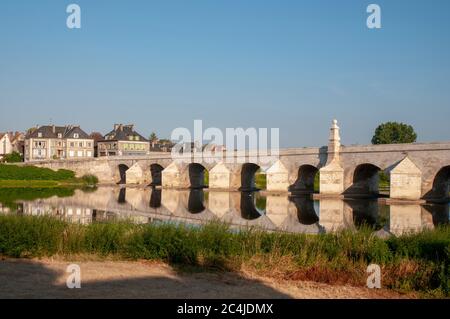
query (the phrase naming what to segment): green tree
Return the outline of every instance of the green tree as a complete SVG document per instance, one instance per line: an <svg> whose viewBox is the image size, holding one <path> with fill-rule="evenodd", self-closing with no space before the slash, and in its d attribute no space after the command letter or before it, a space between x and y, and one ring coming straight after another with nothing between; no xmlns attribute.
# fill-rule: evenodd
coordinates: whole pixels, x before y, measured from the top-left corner
<svg viewBox="0 0 450 319"><path fill-rule="evenodd" d="M152 132L150 135L149 140L152 144L156 143L158 140L158 138L155 132Z"/></svg>
<svg viewBox="0 0 450 319"><path fill-rule="evenodd" d="M393 122L387 122L380 125L376 128L375 133L372 139L372 144L391 144L408 143L412 143L416 141L417 135L414 130L412 126L403 123Z"/></svg>

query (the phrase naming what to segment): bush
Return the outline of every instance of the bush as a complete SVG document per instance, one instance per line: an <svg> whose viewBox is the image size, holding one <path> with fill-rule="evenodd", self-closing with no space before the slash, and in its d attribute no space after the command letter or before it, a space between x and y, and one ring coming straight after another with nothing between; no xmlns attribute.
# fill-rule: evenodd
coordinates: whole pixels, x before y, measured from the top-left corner
<svg viewBox="0 0 450 319"><path fill-rule="evenodd" d="M17 152L13 152L13 153L5 155L2 160L3 162L8 163L14 163L23 162L23 158L21 154Z"/></svg>
<svg viewBox="0 0 450 319"><path fill-rule="evenodd" d="M98 178L94 175L84 175L82 178L85 184L94 186L98 184Z"/></svg>

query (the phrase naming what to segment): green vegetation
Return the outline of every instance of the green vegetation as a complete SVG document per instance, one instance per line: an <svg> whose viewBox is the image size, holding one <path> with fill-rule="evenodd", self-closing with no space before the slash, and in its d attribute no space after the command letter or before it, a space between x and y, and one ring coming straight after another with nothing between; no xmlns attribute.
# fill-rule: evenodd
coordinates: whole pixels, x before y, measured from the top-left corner
<svg viewBox="0 0 450 319"><path fill-rule="evenodd" d="M375 131L374 135L372 139L372 144L388 144L409 143L413 143L417 140L417 135L414 130L412 126L403 123L393 122L387 122L378 126Z"/></svg>
<svg viewBox="0 0 450 319"><path fill-rule="evenodd" d="M10 215L0 216L0 254L12 257L24 257L67 256L84 254L125 259L143 259L163 261L181 266L231 270L252 269L263 275L279 277L294 280L308 280L338 284L347 284L365 286L367 277L366 268L371 263L379 264L382 269L382 286L402 291L415 291L438 297L449 296L450 274L450 226L445 226L435 230L384 240L373 236L372 229L366 228L358 232L346 231L335 234L308 235L302 234L274 233L252 230L233 232L225 224L213 223L200 227L190 227L185 225L159 224L137 225L125 222L97 223L86 225L70 223L54 218Z"/></svg>
<svg viewBox="0 0 450 319"><path fill-rule="evenodd" d="M209 171L205 169L204 172L204 185L208 186L209 184Z"/></svg>
<svg viewBox="0 0 450 319"><path fill-rule="evenodd" d="M55 181L68 180L75 178L75 172L67 170L62 170L54 171L50 169L46 168L40 168L32 166L1 165L0 166L0 180L51 180Z"/></svg>
<svg viewBox="0 0 450 319"><path fill-rule="evenodd" d="M314 192L319 193L320 191L320 172L318 172L315 174L314 181Z"/></svg>
<svg viewBox="0 0 450 319"><path fill-rule="evenodd" d="M155 132L152 132L149 137L150 144L151 142L152 144L157 142L158 140L158 138Z"/></svg>
<svg viewBox="0 0 450 319"><path fill-rule="evenodd" d="M81 178L76 178L74 171L60 169L57 172L47 168L42 168L31 166L21 166L0 164L0 188L5 188L16 187L20 188L27 187L69 187L92 186L96 185L98 181L97 177L92 175L86 175Z"/></svg>
<svg viewBox="0 0 450 319"><path fill-rule="evenodd" d="M261 173L259 172L255 174L255 186L259 189L266 189L267 185L267 177L265 173Z"/></svg>
<svg viewBox="0 0 450 319"><path fill-rule="evenodd" d="M98 178L94 175L85 175L83 176L82 176L81 180L83 180L86 185L93 186L98 184Z"/></svg>
<svg viewBox="0 0 450 319"><path fill-rule="evenodd" d="M17 152L13 152L13 153L5 155L2 160L3 162L8 163L14 163L23 162L23 158L21 154Z"/></svg>

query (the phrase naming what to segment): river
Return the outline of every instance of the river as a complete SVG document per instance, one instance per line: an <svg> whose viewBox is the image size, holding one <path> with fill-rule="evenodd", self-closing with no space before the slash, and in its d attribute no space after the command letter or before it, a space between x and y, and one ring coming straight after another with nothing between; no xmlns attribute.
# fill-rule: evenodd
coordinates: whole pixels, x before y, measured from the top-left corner
<svg viewBox="0 0 450 319"><path fill-rule="evenodd" d="M236 228L251 227L272 231L315 234L333 232L343 229L357 229L363 225L369 225L379 232L397 235L434 228L438 225L449 223L450 211L449 203L443 204L397 204L387 205L375 199L327 199L313 200L308 196L298 196L278 195L261 192L232 192L224 191L159 189L149 188L126 188L118 187L101 187L87 191L83 190L58 191L22 189L14 190L14 203L0 199L0 214L14 213L28 215L53 215L72 222L87 223L126 219L138 223L156 223L165 222L198 225L212 221L220 220Z"/></svg>

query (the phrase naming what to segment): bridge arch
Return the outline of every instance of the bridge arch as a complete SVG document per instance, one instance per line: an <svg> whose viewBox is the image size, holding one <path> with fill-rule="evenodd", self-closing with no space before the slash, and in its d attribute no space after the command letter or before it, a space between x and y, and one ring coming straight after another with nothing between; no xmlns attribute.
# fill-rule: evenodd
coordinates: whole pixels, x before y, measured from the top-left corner
<svg viewBox="0 0 450 319"><path fill-rule="evenodd" d="M207 170L202 164L196 163L192 163L188 165L188 168L190 188L195 189L199 189L206 188L207 186L207 182L205 177L207 176Z"/></svg>
<svg viewBox="0 0 450 319"><path fill-rule="evenodd" d="M165 168L161 165L156 163L150 165L151 179L150 187L151 186L161 186L162 184L162 172L164 169Z"/></svg>
<svg viewBox="0 0 450 319"><path fill-rule="evenodd" d="M130 167L125 164L119 164L117 167L119 174L119 182L118 180L117 184L126 184L126 172L129 168Z"/></svg>
<svg viewBox="0 0 450 319"><path fill-rule="evenodd" d="M353 172L351 179L351 186L346 189L345 193L350 195L377 196L379 193L378 187L379 181L379 172L381 171L380 167L370 163L364 163L356 166Z"/></svg>
<svg viewBox="0 0 450 319"><path fill-rule="evenodd" d="M297 179L294 184L290 186L290 191L294 193L314 193L315 191L314 185L316 177L319 172L319 169L312 165L307 164L299 166L298 172Z"/></svg>
<svg viewBox="0 0 450 319"><path fill-rule="evenodd" d="M433 183L431 193L427 197L434 199L449 200L450 198L449 194L450 190L450 165L448 166L442 167L436 174L433 180Z"/></svg>
<svg viewBox="0 0 450 319"><path fill-rule="evenodd" d="M256 164L252 163L246 163L242 165L241 172L241 185L240 190L243 191L250 191L259 190L256 186L256 178L255 174L260 170L260 166Z"/></svg>

